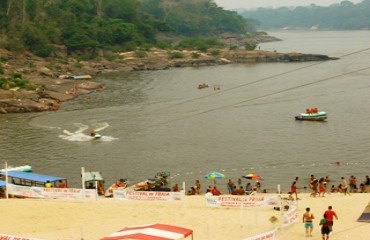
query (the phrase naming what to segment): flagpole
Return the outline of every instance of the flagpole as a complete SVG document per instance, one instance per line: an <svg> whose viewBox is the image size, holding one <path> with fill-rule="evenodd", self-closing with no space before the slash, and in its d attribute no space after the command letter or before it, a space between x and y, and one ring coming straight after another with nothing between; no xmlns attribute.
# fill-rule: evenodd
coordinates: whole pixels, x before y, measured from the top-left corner
<svg viewBox="0 0 370 240"><path fill-rule="evenodd" d="M6 199L10 198L8 196L8 169L7 162L5 162L5 191Z"/></svg>
<svg viewBox="0 0 370 240"><path fill-rule="evenodd" d="M81 167L81 177L82 185L82 189L85 190L85 171L84 167Z"/></svg>

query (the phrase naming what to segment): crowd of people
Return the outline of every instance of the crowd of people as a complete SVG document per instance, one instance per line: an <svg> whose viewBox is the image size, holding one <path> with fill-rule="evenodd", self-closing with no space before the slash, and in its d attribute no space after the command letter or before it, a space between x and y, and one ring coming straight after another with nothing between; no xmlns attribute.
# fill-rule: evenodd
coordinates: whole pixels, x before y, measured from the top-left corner
<svg viewBox="0 0 370 240"><path fill-rule="evenodd" d="M370 193L370 179L368 174L363 181L359 182L355 176L351 175L347 181L344 177L340 178L338 186L332 183L330 189L328 186L332 181L329 176L318 178L316 178L312 173L309 178L308 182L301 183L299 177L295 177L291 185L288 198L291 200L299 200L298 196L298 192L311 191L310 196L315 197L324 197L328 193L334 193L338 192L346 195L350 195L352 193ZM248 195L256 193L256 192L267 193L266 189L261 190L261 181L255 181L254 183L248 182L244 187L240 178L238 180L236 185L230 178L226 185L227 194L236 195ZM205 192L201 192L201 185L199 180L196 180L194 186L187 191L187 195L197 195L209 192L213 195L222 195L221 191L216 186L208 186ZM172 191L177 192L179 191L179 187L177 183L172 187Z"/></svg>
<svg viewBox="0 0 370 240"><path fill-rule="evenodd" d="M355 176L351 175L348 180L344 177L341 177L337 186L332 184L331 188L327 190L327 186L331 181L331 179L327 176L324 178L317 179L314 175L311 175L310 180L310 182L309 186L312 191L310 195L314 197L319 196L324 197L326 192L329 191L332 193L336 193L337 192L342 193L345 195L349 195L352 193L369 193L370 191L370 180L368 174L362 182L358 183L357 179Z"/></svg>
<svg viewBox="0 0 370 240"><path fill-rule="evenodd" d="M235 195L252 195L261 189L261 184L259 181L255 181L254 185L253 186L251 182L246 183L245 188L242 184L242 183L241 179L238 179L238 183L236 184L230 179L229 179L226 185L226 189L228 194ZM186 194L189 195L198 195L203 193L201 190L201 185L199 180L196 180L194 186L190 187ZM205 192L205 194L211 194L217 196L222 194L218 187L215 185L213 186L209 185ZM177 183L172 187L172 192L176 192L180 191ZM264 189L260 192L264 193L267 193L267 189Z"/></svg>

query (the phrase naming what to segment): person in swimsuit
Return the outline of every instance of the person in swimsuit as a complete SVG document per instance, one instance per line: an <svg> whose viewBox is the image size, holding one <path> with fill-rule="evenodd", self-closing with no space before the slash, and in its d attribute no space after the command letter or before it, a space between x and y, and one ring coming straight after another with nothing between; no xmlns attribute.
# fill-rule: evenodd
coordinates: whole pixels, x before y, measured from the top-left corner
<svg viewBox="0 0 370 240"><path fill-rule="evenodd" d="M306 208L306 212L303 215L303 221L306 233L306 237L312 236L313 226L312 219L313 221L314 217L312 213L310 212L310 208Z"/></svg>

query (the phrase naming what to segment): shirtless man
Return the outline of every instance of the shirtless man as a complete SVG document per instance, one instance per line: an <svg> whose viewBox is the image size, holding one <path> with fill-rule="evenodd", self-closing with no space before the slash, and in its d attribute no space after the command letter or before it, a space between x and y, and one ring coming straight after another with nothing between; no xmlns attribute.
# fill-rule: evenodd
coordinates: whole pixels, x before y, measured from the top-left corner
<svg viewBox="0 0 370 240"><path fill-rule="evenodd" d="M313 221L314 217L312 213L310 212L310 208L306 208L306 211L303 215L303 222L305 227L306 233L306 237L312 236L313 226L312 219Z"/></svg>

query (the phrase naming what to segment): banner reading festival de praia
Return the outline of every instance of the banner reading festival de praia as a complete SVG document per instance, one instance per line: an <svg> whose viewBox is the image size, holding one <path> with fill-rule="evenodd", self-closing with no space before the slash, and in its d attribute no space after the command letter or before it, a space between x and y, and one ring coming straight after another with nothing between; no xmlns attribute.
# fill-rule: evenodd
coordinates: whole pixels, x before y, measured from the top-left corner
<svg viewBox="0 0 370 240"><path fill-rule="evenodd" d="M185 192L166 192L148 191L144 191L122 190L114 190L113 192L113 196L115 199L126 200L140 200L161 201L184 201L185 197Z"/></svg>
<svg viewBox="0 0 370 240"><path fill-rule="evenodd" d="M206 205L210 206L223 207L245 207L266 206L278 206L279 204L279 198L276 196L232 196L226 195L224 196L205 196L206 200Z"/></svg>
<svg viewBox="0 0 370 240"><path fill-rule="evenodd" d="M96 190L92 189L86 189L64 188L52 188L34 187L30 187L11 184L7 184L7 190L9 194L31 198L40 198L63 199L97 199L97 194Z"/></svg>

